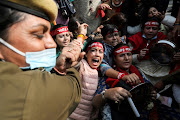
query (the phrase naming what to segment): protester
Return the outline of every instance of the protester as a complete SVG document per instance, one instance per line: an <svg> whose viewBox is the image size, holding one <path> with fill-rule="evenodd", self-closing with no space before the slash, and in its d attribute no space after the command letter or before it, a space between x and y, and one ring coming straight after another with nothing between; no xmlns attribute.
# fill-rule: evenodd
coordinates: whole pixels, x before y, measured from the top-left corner
<svg viewBox="0 0 180 120"><path fill-rule="evenodd" d="M125 74L126 75L127 75L131 73L137 74L136 75L137 79L135 80L127 80L125 81L117 79L109 78L106 80L106 84L107 83L112 87L114 87L121 84L123 86L123 83L127 84L127 87L127 89L126 87L126 86L124 86L126 89L130 90L132 87L138 85L140 83L144 83L143 77L142 77L140 73L136 67L132 65L132 54L130 49L128 45L126 44L121 43L117 45L116 45L113 50L113 56L115 63L115 70L119 71ZM118 81L122 81L122 84L118 82Z"/></svg>
<svg viewBox="0 0 180 120"><path fill-rule="evenodd" d="M121 72L125 74L126 75L131 74L135 74L137 78L135 81L131 80L123 81L125 80L120 79L108 78L106 81L106 83L110 85L112 88L115 87L122 87L128 90L130 90L137 85L141 83L144 83L144 81L143 77L139 71L136 67L132 65L132 54L130 49L128 45L126 44L121 43L117 45L116 45L113 50L114 59L116 67L115 68L116 70ZM122 120L133 120L137 119L131 107L130 107L128 102L126 98L125 100L121 102L118 104L111 101L109 101L111 109L111 111L112 119L115 120L121 119ZM150 93L145 97L151 97L153 98L148 98L152 101L156 99L157 93L151 87L151 95ZM141 109L145 109L147 108L145 104L143 103L138 103L141 105ZM148 109L152 109L152 106L151 108ZM142 118L144 117L142 116L141 116ZM146 103L149 104L151 103ZM147 115L148 117L148 114Z"/></svg>
<svg viewBox="0 0 180 120"><path fill-rule="evenodd" d="M106 93L107 91L107 98L115 101L124 99L124 93L121 92L123 91L127 93L123 88L119 87L115 89L115 88L108 89L110 88L105 82L108 76L109 77L121 79L121 78L124 80L131 79L135 80L137 78L134 78L134 74L133 74L122 76L122 73L117 71L113 69L113 60L112 51L114 47L115 46L123 41L121 40L118 32L118 28L115 25L107 24L101 29L101 33L103 37L103 43L102 41L104 48L104 58L100 66L100 74L98 86L96 93L96 94L100 94L105 92ZM106 116L110 116L111 112L110 111L105 113L105 114L109 114ZM94 106L98 106L98 107L102 105L101 103L102 101L99 104L93 103L97 105ZM98 101L100 100L96 100L96 98L95 97L95 101ZM105 119L107 119L106 117Z"/></svg>
<svg viewBox="0 0 180 120"><path fill-rule="evenodd" d="M125 120L132 120L141 119L145 120L154 119L179 119L180 115L179 113L169 106L166 104L171 101L166 101L169 99L165 99L166 97L161 95L155 91L152 85L148 80L144 79L144 78L140 71L133 65L132 64L132 54L130 49L128 45L126 44L120 43L114 47L113 52L115 64L115 69L125 74L126 75L131 73L135 74L138 79L137 81L125 81L121 79L108 78L105 82L111 86L111 88L120 87L122 87L128 90L132 93L132 97L134 103L140 115L140 118L137 117L130 106L128 101L125 99L119 102L115 102L110 100L107 101L110 105L111 110L112 120L120 120L118 119ZM142 86L137 87L140 83L144 83L145 82L146 87L142 88ZM137 90L133 92L132 91L132 89ZM166 115L163 114L167 111Z"/></svg>
<svg viewBox="0 0 180 120"><path fill-rule="evenodd" d="M165 12L159 12L159 11L156 5L152 5L154 6L147 6L145 10L143 11L143 15L141 17L142 21L143 19L147 19L149 17L156 17L160 20L162 24L160 26L159 32L163 32L163 34L168 35L169 33L172 29L176 19L175 17L168 15L165 14Z"/></svg>
<svg viewBox="0 0 180 120"><path fill-rule="evenodd" d="M163 66L159 64L158 64L151 59L149 53L149 49L160 40L162 40L166 39L166 34L165 36L162 32L158 32L160 25L160 21L155 17L151 17L153 18L149 18L142 23L142 32L140 32L128 38L129 42L128 44L129 44L133 54L133 65L134 65L139 68L142 73L143 73L145 78L146 78L154 85L163 78L168 76L170 71L171 67L170 65ZM173 99L170 97L166 99L168 100L166 101L173 101L169 99ZM166 105L171 106L171 102L170 102ZM170 87L168 86L163 90L165 90Z"/></svg>
<svg viewBox="0 0 180 120"><path fill-rule="evenodd" d="M68 46L64 47L61 54L56 61L56 45L50 34L50 23L57 17L57 7L53 0L40 1L34 0L18 1L20 0L0 0L0 7L0 55L0 92L1 99L0 104L0 119L5 120L15 120L19 119L34 120L65 120L74 110L80 101L81 95L81 84L78 72L74 68L68 69L78 63L78 59L82 58L83 54L81 51L83 45L82 43L87 32L87 24L78 25L81 32L81 35ZM51 71L51 73L45 70Z"/></svg>
<svg viewBox="0 0 180 120"><path fill-rule="evenodd" d="M138 68L142 70L142 71L149 80L154 84L161 78L159 77L163 77L169 74L170 66L163 66L156 64L151 58L150 60L149 52L149 48L155 43L159 40L163 40L166 39L166 34L165 36L162 32L158 32L160 25L160 21L155 17L151 18L149 18L142 23L142 32L138 32L138 33L128 38L128 44L129 44L133 54L133 64L137 66Z"/></svg>
<svg viewBox="0 0 180 120"><path fill-rule="evenodd" d="M154 17L154 16L159 18L161 21L161 23L167 25L167 26L172 28L174 23L176 19L177 18L172 17L174 16L165 15L165 13L163 13L159 12L157 8L152 6L153 7L149 7L148 13L148 17Z"/></svg>
<svg viewBox="0 0 180 120"><path fill-rule="evenodd" d="M84 120L88 120L98 116L93 116L93 112L95 112L95 110L93 110L92 102L94 95L95 92L97 88L98 82L98 72L97 70L103 59L104 53L103 45L99 41L93 40L95 41L90 41L85 47L84 51L86 52L85 58L80 62L78 67L80 67L79 70L82 86L82 97L78 106L75 110L70 116L69 119Z"/></svg>
<svg viewBox="0 0 180 120"><path fill-rule="evenodd" d="M115 46L120 43L122 42L118 33L118 29L115 25L107 24L102 28L101 33L103 37L104 53L104 58L100 66L101 76L99 81L102 86L100 84L101 88L103 85L105 90L105 87L107 90L108 86L103 82L105 82L107 77L118 78L123 78L124 80L128 79L132 79L134 78L133 75L128 75L122 76L121 73L113 69L113 58L112 51L114 47ZM103 90L101 89L103 88L99 89L99 90Z"/></svg>
<svg viewBox="0 0 180 120"><path fill-rule="evenodd" d="M60 55L63 48L63 47L68 46L69 42L70 44L70 38L71 40L70 35L70 34L67 26L59 24L56 25L52 27L54 28L52 28L50 34L51 32L51 35L56 43L57 44L56 53L56 57L58 57Z"/></svg>

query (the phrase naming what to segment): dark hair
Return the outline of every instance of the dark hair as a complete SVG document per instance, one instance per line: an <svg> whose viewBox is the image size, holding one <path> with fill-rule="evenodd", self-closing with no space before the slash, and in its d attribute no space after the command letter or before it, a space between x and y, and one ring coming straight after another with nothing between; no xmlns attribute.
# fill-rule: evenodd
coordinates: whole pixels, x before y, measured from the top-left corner
<svg viewBox="0 0 180 120"><path fill-rule="evenodd" d="M74 17L70 18L70 19L68 23L68 28L70 32L74 33L75 30L78 30L78 25L76 21L79 21Z"/></svg>
<svg viewBox="0 0 180 120"><path fill-rule="evenodd" d="M144 29L144 24L149 21L155 21L159 23L159 27L161 24L160 19L158 17L152 16L154 17L150 17L146 19L143 21L142 22L141 27L142 25L142 29Z"/></svg>
<svg viewBox="0 0 180 120"><path fill-rule="evenodd" d="M83 50L83 51L87 53L88 51L87 50L88 46L95 42L98 42L102 44L103 46L104 49L104 45L102 43L102 40L92 40L88 42L85 46Z"/></svg>
<svg viewBox="0 0 180 120"><path fill-rule="evenodd" d="M58 24L54 26L51 28L51 31L57 30L56 29L67 25L59 24ZM59 44L58 46L56 39L55 41L56 37L56 35L52 36L52 37L57 45L56 50L57 54L59 52L60 48Z"/></svg>
<svg viewBox="0 0 180 120"><path fill-rule="evenodd" d="M129 45L121 42L122 43L117 44L113 49L113 54L115 50L123 46L126 46L131 47Z"/></svg>
<svg viewBox="0 0 180 120"><path fill-rule="evenodd" d="M110 21L110 23L115 25L118 26L127 22L127 17L126 19L125 14L120 12L120 13L113 14L109 21Z"/></svg>
<svg viewBox="0 0 180 120"><path fill-rule="evenodd" d="M10 27L14 24L19 22L25 19L25 15L27 14L16 10L10 9L12 8L5 7L0 5L0 37L4 39L4 40L8 39L8 31Z"/></svg>
<svg viewBox="0 0 180 120"><path fill-rule="evenodd" d="M56 29L67 25L59 24L58 24L54 26L51 28L51 31L57 30ZM51 37L55 40L56 36L55 34L54 36Z"/></svg>
<svg viewBox="0 0 180 120"><path fill-rule="evenodd" d="M116 25L110 24L105 24L103 28L101 29L101 33L104 39L108 32L109 33L113 33L116 28L118 31L118 27Z"/></svg>
<svg viewBox="0 0 180 120"><path fill-rule="evenodd" d="M155 5L150 5L152 6L148 5L150 6L146 6L143 11L141 15L141 22L142 22L147 19L148 19L149 12L150 8L154 7L155 8L159 11L157 6Z"/></svg>

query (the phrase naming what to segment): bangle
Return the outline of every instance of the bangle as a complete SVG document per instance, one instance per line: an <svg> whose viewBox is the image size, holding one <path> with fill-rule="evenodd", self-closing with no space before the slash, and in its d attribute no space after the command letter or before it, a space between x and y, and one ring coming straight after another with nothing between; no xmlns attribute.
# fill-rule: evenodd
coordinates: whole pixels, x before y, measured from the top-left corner
<svg viewBox="0 0 180 120"><path fill-rule="evenodd" d="M119 71L117 78L117 79L121 80L119 79L122 79L123 76L124 78L125 74L120 72Z"/></svg>
<svg viewBox="0 0 180 120"><path fill-rule="evenodd" d="M83 39L83 42L85 40L85 36L82 34L80 34L76 37L78 38L79 37Z"/></svg>

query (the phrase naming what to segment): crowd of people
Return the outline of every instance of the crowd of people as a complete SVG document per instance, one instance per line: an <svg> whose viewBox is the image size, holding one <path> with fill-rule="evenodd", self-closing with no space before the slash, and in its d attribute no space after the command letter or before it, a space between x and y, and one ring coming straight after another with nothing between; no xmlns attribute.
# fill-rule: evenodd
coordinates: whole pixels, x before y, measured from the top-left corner
<svg viewBox="0 0 180 120"><path fill-rule="evenodd" d="M162 4L162 0L90 0L86 1L76 0L66 0L67 8L70 3L71 9L73 5L76 12L65 17L62 13L62 0L27 0L23 1L17 0L1 0L0 4L0 94L1 98L0 103L0 119L5 120L103 120L180 120L180 96L179 92L180 88L180 4L179 0L173 0L172 15L166 15L168 0ZM88 3L85 11L80 10L85 8L81 4Z"/></svg>

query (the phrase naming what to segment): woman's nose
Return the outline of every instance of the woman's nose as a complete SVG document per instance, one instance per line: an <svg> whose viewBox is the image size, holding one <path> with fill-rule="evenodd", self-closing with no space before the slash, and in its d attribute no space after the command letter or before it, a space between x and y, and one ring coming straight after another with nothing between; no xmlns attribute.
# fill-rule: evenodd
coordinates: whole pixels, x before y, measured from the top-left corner
<svg viewBox="0 0 180 120"><path fill-rule="evenodd" d="M125 59L128 60L129 58L127 54L125 54Z"/></svg>
<svg viewBox="0 0 180 120"><path fill-rule="evenodd" d="M44 41L45 49L54 48L58 47L57 46L55 42L49 33L48 35L45 39L44 37Z"/></svg>
<svg viewBox="0 0 180 120"><path fill-rule="evenodd" d="M113 39L116 39L118 37L115 35L113 35Z"/></svg>
<svg viewBox="0 0 180 120"><path fill-rule="evenodd" d="M70 38L67 36L65 36L64 39L66 41Z"/></svg>
<svg viewBox="0 0 180 120"><path fill-rule="evenodd" d="M95 53L96 56L100 56L101 54L101 53L98 49Z"/></svg>

